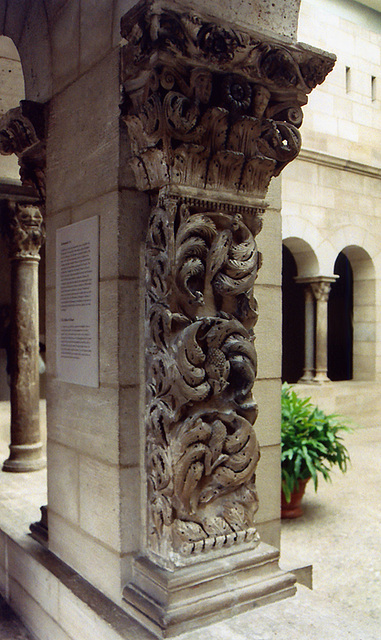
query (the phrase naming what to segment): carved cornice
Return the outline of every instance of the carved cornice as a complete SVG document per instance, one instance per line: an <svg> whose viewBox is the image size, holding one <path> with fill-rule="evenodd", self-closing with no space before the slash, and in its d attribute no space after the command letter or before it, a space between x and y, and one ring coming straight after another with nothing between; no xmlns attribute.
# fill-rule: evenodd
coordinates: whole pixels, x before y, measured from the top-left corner
<svg viewBox="0 0 381 640"><path fill-rule="evenodd" d="M45 181L46 151L44 125L44 105L27 101L22 101L19 107L9 110L0 120L0 154L7 155L16 154L19 160L20 172L20 178L23 186L32 187L38 195L42 209L46 197Z"/></svg>
<svg viewBox="0 0 381 640"><path fill-rule="evenodd" d="M40 207L32 204L9 201L3 204L2 217L3 235L8 245L10 259L15 260L30 259L39 260L39 251L45 239L45 228L41 212Z"/></svg>
<svg viewBox="0 0 381 640"><path fill-rule="evenodd" d="M122 21L122 34L127 42L122 51L122 79L125 95L121 113L129 131L132 149L131 163L139 190L153 190L170 183L242 194L263 198L272 176L278 175L286 164L296 157L300 149L301 139L298 129L303 121L301 108L307 101L307 95L316 84L321 83L334 64L334 57L301 45L287 44L252 33L240 31L189 10L179 9L162 2L147 2L138 4Z"/></svg>

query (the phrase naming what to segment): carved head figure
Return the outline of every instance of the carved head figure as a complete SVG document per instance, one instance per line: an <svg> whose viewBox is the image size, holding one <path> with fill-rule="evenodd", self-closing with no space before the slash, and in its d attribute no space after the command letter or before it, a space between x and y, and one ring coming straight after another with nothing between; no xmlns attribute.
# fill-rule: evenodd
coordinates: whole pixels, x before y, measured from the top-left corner
<svg viewBox="0 0 381 640"><path fill-rule="evenodd" d="M202 104L207 104L210 100L212 89L212 74L209 70L197 68L192 70L190 78L190 84L191 90L196 100L197 100Z"/></svg>
<svg viewBox="0 0 381 640"><path fill-rule="evenodd" d="M252 103L253 115L259 119L263 117L266 109L268 105L271 95L270 91L265 87L261 85L258 85L255 90L254 97Z"/></svg>
<svg viewBox="0 0 381 640"><path fill-rule="evenodd" d="M37 256L45 236L43 224L43 218L39 208L34 205L8 202L8 219L7 232L10 248L11 257L18 257Z"/></svg>

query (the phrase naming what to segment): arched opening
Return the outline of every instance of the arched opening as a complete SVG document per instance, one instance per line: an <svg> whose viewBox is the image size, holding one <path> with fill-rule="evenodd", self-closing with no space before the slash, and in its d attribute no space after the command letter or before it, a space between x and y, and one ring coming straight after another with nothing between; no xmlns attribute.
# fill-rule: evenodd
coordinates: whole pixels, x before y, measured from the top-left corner
<svg viewBox="0 0 381 640"><path fill-rule="evenodd" d="M339 278L332 284L328 304L328 376L332 381L351 380L353 376L353 274L351 265L347 256L342 251L337 257L334 268L334 273Z"/></svg>
<svg viewBox="0 0 381 640"><path fill-rule="evenodd" d="M296 262L292 253L285 245L283 245L282 256L282 380L290 383L297 382L303 374L304 354L304 298L302 286L296 283L295 278L298 274Z"/></svg>
<svg viewBox="0 0 381 640"><path fill-rule="evenodd" d="M353 274L353 372L352 379L357 380L374 380L375 376L376 341L376 328L377 330L375 295L376 290L375 269L372 259L366 250L358 246L351 245L344 248L342 252L350 262Z"/></svg>

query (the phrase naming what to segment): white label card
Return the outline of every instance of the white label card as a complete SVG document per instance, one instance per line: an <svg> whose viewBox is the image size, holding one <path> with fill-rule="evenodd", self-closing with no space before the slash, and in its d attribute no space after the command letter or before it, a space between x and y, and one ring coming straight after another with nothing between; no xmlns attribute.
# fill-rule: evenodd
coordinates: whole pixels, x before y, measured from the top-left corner
<svg viewBox="0 0 381 640"><path fill-rule="evenodd" d="M56 258L57 262L56 281L57 354L57 377L63 381L93 387L99 387L98 316L99 221L97 216L58 229L56 235Z"/></svg>

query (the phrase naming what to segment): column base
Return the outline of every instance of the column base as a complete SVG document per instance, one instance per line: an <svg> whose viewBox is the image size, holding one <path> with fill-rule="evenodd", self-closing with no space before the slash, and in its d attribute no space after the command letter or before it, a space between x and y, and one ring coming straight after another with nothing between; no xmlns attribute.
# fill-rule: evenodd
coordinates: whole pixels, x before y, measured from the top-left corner
<svg viewBox="0 0 381 640"><path fill-rule="evenodd" d="M2 470L8 472L13 472L20 473L40 470L46 467L46 459L43 455L42 450L42 442L37 442L39 443L20 445L10 445L10 456L3 464Z"/></svg>
<svg viewBox="0 0 381 640"><path fill-rule="evenodd" d="M312 383L314 380L314 376L312 372L310 371L306 372L304 372L302 377L298 380L298 383L307 384Z"/></svg>
<svg viewBox="0 0 381 640"><path fill-rule="evenodd" d="M293 574L282 571L278 566L279 550L261 542L257 548L217 558L169 571L156 565L146 557L138 557L134 563L132 582L125 587L123 597L128 612L144 626L159 638L165 638L233 615L254 607L294 595L296 578Z"/></svg>
<svg viewBox="0 0 381 640"><path fill-rule="evenodd" d="M316 383L322 383L329 382L331 381L327 375L326 372L316 372L315 377L314 375L313 382Z"/></svg>

